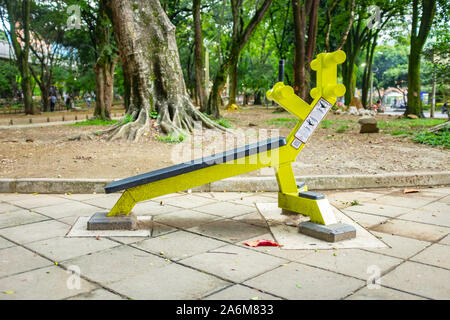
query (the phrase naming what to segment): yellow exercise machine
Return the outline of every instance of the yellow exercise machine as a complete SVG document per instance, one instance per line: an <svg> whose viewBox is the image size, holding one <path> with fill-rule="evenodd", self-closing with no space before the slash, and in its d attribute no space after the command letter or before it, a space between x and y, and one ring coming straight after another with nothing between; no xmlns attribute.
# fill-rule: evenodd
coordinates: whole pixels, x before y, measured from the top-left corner
<svg viewBox="0 0 450 320"><path fill-rule="evenodd" d="M337 65L343 63L347 57L341 50L331 53L320 53L311 64L311 69L317 72L317 86L311 90L312 103L308 104L296 95L292 87L286 86L281 82L277 83L266 95L268 99L276 102L299 119L298 123L287 138L276 138L239 148L219 154L113 182L105 187L105 192L110 193L125 190L120 198L107 216L128 216L136 203L142 201L168 194L189 189L198 186L267 167L275 168L277 182L279 187L278 200L278 206L286 212L297 213L309 216L313 223L324 225L331 225L337 222L328 201L323 195L308 191L306 185L298 185L295 179L291 164L305 145L313 132L327 113L336 102L337 97L345 95L345 86L337 83Z"/></svg>

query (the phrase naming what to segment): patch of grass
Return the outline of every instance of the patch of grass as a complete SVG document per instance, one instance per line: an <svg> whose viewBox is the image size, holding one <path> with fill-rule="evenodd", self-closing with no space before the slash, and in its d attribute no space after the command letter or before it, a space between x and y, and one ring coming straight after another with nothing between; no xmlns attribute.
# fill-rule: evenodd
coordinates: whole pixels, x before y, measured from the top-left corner
<svg viewBox="0 0 450 320"><path fill-rule="evenodd" d="M413 141L418 143L431 145L434 146L441 146L445 148L443 149L450 149L450 131L449 127L446 127L446 128L440 131L432 133L427 131L421 131L415 134Z"/></svg>
<svg viewBox="0 0 450 320"><path fill-rule="evenodd" d="M222 118L218 120L217 119L216 123L226 128L231 128L232 126L228 119Z"/></svg>
<svg viewBox="0 0 450 320"><path fill-rule="evenodd" d="M337 134L338 133L342 133L346 132L349 128L349 126L347 125L342 125L336 129Z"/></svg>
<svg viewBox="0 0 450 320"><path fill-rule="evenodd" d="M122 120L122 123L121 124L123 125L134 121L133 117L129 114L126 114Z"/></svg>
<svg viewBox="0 0 450 320"><path fill-rule="evenodd" d="M403 135L408 136L415 134L414 133L413 131L400 129L396 129L388 132L387 133L392 135L395 136L399 136Z"/></svg>
<svg viewBox="0 0 450 320"><path fill-rule="evenodd" d="M111 120L93 119L90 119L72 124L71 125L76 127L81 126L104 126L116 124L119 121L117 120Z"/></svg>
<svg viewBox="0 0 450 320"><path fill-rule="evenodd" d="M157 141L168 143L179 143L181 142L186 138L182 135L178 135L180 136L170 134L165 136L156 135L155 137Z"/></svg>
<svg viewBox="0 0 450 320"><path fill-rule="evenodd" d="M293 127L297 124L298 120L293 118L274 118L276 119L272 119L266 120L267 124L272 126L292 128Z"/></svg>
<svg viewBox="0 0 450 320"><path fill-rule="evenodd" d="M389 121L383 120L378 121L378 127L382 129L399 128L409 129L416 128L421 128L432 127L440 124L445 122L445 119L435 119L427 118L423 119L419 119L399 118L401 119L387 120Z"/></svg>

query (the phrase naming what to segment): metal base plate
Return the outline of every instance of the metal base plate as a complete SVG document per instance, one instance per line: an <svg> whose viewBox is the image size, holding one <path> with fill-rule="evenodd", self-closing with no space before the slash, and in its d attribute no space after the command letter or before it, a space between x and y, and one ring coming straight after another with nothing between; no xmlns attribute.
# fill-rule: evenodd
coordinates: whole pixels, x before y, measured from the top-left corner
<svg viewBox="0 0 450 320"><path fill-rule="evenodd" d="M356 237L356 230L353 226L346 224L342 223L338 223L329 225L322 225L314 223L307 221L299 224L299 232L306 235L322 240L329 242L337 242L345 240L352 239Z"/></svg>
<svg viewBox="0 0 450 320"><path fill-rule="evenodd" d="M137 220L135 216L131 214L128 216L113 216L109 217L107 216L108 212L97 212L88 220L87 225L87 230L135 230L137 227Z"/></svg>

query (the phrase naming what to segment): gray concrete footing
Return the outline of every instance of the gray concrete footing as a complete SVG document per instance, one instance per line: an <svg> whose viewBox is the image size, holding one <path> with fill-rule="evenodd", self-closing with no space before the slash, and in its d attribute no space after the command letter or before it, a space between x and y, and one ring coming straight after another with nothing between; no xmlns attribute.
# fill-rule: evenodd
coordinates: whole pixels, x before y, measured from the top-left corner
<svg viewBox="0 0 450 320"><path fill-rule="evenodd" d="M131 214L128 216L115 216L109 217L107 216L108 212L97 212L88 220L87 225L87 230L133 230L137 229L137 217Z"/></svg>
<svg viewBox="0 0 450 320"><path fill-rule="evenodd" d="M356 231L355 227L347 224L339 223L328 225L322 225L314 223L308 221L300 223L299 228L299 232L305 235L329 242L337 242L345 240L352 239L356 237Z"/></svg>

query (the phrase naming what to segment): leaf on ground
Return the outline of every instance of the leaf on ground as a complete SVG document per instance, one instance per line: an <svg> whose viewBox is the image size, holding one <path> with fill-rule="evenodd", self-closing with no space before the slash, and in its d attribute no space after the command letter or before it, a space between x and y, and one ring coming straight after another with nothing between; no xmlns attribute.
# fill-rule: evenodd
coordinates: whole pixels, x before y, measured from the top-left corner
<svg viewBox="0 0 450 320"><path fill-rule="evenodd" d="M403 192L403 194L416 193L421 192L417 189L404 189Z"/></svg>
<svg viewBox="0 0 450 320"><path fill-rule="evenodd" d="M16 292L14 291L3 291L4 294L13 294Z"/></svg>
<svg viewBox="0 0 450 320"><path fill-rule="evenodd" d="M296 284L297 289L298 288L302 288L302 285L298 284Z"/></svg>
<svg viewBox="0 0 450 320"><path fill-rule="evenodd" d="M252 297L251 300L259 300L259 297L255 296L257 297Z"/></svg>

